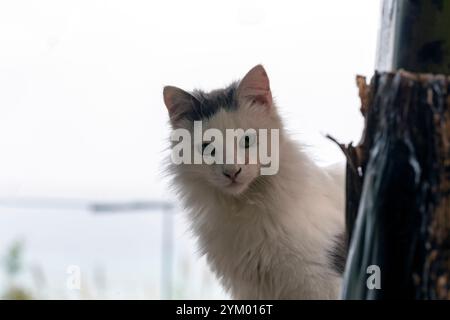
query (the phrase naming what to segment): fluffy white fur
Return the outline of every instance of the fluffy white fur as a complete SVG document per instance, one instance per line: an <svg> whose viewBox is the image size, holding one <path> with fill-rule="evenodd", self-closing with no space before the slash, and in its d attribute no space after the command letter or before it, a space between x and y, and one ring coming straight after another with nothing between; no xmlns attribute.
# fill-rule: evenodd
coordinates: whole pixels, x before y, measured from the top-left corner
<svg viewBox="0 0 450 320"><path fill-rule="evenodd" d="M214 272L234 299L339 299L341 277L331 266L329 252L333 249L335 237L344 231L344 186L343 167L324 168L318 167L302 149L286 134L274 103L270 100L268 106L252 101L242 102L236 111L222 109L207 120L203 120L204 129L215 128L222 130L229 128L280 128L280 166L278 174L271 176L259 176L259 165L242 165L242 171L233 184L222 172L223 165L169 165L176 188L189 214L193 229L199 241L199 245Z"/></svg>

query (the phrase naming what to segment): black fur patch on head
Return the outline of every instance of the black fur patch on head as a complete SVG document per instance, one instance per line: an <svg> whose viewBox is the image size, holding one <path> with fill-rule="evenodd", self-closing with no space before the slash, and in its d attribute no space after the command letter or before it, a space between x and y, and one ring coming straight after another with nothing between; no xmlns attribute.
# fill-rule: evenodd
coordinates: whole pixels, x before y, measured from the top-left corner
<svg viewBox="0 0 450 320"><path fill-rule="evenodd" d="M347 237L345 232L335 235L334 244L332 249L328 251L328 255L331 267L341 276L344 272L346 261L348 251L347 248Z"/></svg>
<svg viewBox="0 0 450 320"><path fill-rule="evenodd" d="M193 103L192 109L184 114L183 117L191 121L201 120L210 118L221 109L230 110L236 110L238 107L237 94L237 90L238 84L239 83L235 82L223 89L215 90L207 93L200 90L196 90L191 93L195 100Z"/></svg>

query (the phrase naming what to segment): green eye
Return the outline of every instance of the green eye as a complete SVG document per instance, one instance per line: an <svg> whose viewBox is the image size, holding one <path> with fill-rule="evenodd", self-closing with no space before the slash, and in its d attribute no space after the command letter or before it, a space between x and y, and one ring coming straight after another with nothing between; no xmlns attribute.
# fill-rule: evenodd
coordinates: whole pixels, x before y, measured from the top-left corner
<svg viewBox="0 0 450 320"><path fill-rule="evenodd" d="M203 143L202 146L202 153L204 156L205 152L206 147L211 143ZM214 147L211 151L210 156L214 157L215 155L215 149Z"/></svg>
<svg viewBox="0 0 450 320"><path fill-rule="evenodd" d="M256 141L256 137L253 135L245 135L245 136L241 138L240 142L240 146L247 149L251 147Z"/></svg>
<svg viewBox="0 0 450 320"><path fill-rule="evenodd" d="M250 138L249 136L245 136L245 138L244 142L245 148L249 148L250 144Z"/></svg>

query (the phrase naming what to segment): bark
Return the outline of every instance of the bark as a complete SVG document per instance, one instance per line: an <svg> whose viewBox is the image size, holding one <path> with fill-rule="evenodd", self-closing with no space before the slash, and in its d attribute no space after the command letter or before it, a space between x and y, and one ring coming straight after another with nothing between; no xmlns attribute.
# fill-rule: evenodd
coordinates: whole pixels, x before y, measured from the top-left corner
<svg viewBox="0 0 450 320"><path fill-rule="evenodd" d="M450 77L416 74L400 71L393 73L376 73L368 88L363 78L358 78L363 113L366 121L363 137L357 146L343 146L348 159L347 182L347 226L353 235L345 275L344 298L351 299L410 298L425 299L450 299L450 92ZM367 268L372 265L380 266L381 289L369 289L367 285Z"/></svg>
<svg viewBox="0 0 450 320"><path fill-rule="evenodd" d="M450 68L450 2L439 0L384 0L377 59L377 70L368 87L363 77L357 78L365 124L361 141L356 145L340 145L347 157L346 208L347 229L350 241L350 249L344 279L344 298L357 299L405 298L418 299L450 299L450 109L449 80ZM381 289L372 288L368 282L378 279L367 273L368 266L379 266Z"/></svg>

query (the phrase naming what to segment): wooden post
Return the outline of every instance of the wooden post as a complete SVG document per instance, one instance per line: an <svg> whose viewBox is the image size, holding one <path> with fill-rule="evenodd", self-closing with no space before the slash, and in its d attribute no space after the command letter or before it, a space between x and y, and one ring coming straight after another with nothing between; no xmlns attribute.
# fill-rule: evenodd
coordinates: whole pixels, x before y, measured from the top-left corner
<svg viewBox="0 0 450 320"><path fill-rule="evenodd" d="M343 146L348 159L347 172L347 226L350 236L350 247L344 279L343 297L349 299L378 299L389 298L432 299L450 299L450 77L446 76L450 74L450 2L422 0L385 0L383 7L382 27L380 35L377 70L369 86L362 77L357 78L366 123L363 137L357 146Z"/></svg>

